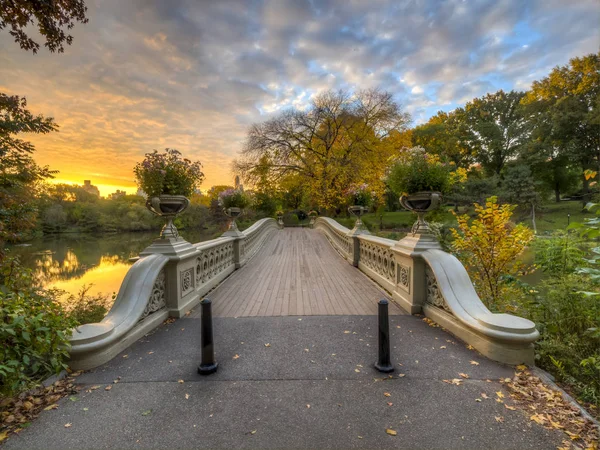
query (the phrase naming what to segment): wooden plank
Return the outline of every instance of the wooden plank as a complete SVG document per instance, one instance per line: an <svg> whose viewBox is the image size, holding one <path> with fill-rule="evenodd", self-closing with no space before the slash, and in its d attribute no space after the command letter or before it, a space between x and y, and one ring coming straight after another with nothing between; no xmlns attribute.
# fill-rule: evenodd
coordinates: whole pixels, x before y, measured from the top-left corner
<svg viewBox="0 0 600 450"><path fill-rule="evenodd" d="M388 297L383 290L365 275L342 258L321 233L315 230L299 228L292 228L279 231L269 236L263 246L247 265L235 272L209 295L213 302L213 315L223 317L309 315L377 315L377 301L383 297ZM402 314L401 310L391 303L390 314ZM193 317L200 313L193 312Z"/></svg>

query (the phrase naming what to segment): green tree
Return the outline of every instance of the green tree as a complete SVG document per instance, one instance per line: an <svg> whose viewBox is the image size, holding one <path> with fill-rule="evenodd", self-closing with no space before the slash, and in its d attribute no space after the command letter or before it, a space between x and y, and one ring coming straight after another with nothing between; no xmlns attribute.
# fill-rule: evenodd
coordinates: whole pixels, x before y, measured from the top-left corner
<svg viewBox="0 0 600 450"><path fill-rule="evenodd" d="M454 111L449 113L440 111L434 116L430 118L428 122L413 129L412 136L412 141L414 146L420 146L426 149L430 153L438 155L444 160L452 162L458 167L467 168L475 161L472 152L472 148L469 144L469 130L467 126L464 108L459 108Z"/></svg>
<svg viewBox="0 0 600 450"><path fill-rule="evenodd" d="M598 169L600 165L600 53L571 59L568 65L555 67L546 78L533 82L531 89L523 100L523 104L528 105L538 116L536 122L538 133L538 141L561 159L559 163L573 160L580 166L585 197L583 202L589 201L589 183L582 173L588 169Z"/></svg>
<svg viewBox="0 0 600 450"><path fill-rule="evenodd" d="M47 167L39 167L32 158L35 149L32 144L17 137L24 133L31 133L44 134L56 130L57 126L52 119L40 115L36 116L26 109L26 100L17 96L10 96L0 93L0 246L5 241L13 242L23 239L35 226L37 211L35 201L38 195L41 182L52 177L54 172Z"/></svg>
<svg viewBox="0 0 600 450"><path fill-rule="evenodd" d="M465 105L465 117L468 136L466 140L471 152L489 175L500 174L507 162L515 158L524 143L528 142L530 131L530 126L523 108L520 103L525 94L523 92L511 91L507 93L502 90L473 100Z"/></svg>

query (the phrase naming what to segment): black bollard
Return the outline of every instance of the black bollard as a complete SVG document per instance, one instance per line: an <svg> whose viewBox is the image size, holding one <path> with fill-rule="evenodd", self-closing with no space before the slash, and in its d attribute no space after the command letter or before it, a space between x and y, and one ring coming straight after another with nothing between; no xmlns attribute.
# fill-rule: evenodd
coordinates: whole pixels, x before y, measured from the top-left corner
<svg viewBox="0 0 600 450"><path fill-rule="evenodd" d="M208 375L216 372L218 368L218 364L215 360L212 326L212 321L211 300L206 298L201 301L201 346L202 358L201 363L198 368L198 373L202 375Z"/></svg>
<svg viewBox="0 0 600 450"><path fill-rule="evenodd" d="M378 335L379 341L379 357L378 362L374 365L377 370L381 372L388 373L393 372L394 368L391 363L389 331L388 302L385 298L379 301L378 311L379 317L379 331Z"/></svg>

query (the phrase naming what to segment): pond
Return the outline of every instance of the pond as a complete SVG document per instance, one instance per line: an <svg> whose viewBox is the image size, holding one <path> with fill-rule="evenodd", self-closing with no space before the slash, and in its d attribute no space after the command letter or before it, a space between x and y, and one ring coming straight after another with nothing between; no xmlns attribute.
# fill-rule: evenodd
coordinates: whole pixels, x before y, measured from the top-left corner
<svg viewBox="0 0 600 450"><path fill-rule="evenodd" d="M84 285L91 285L90 294L102 293L109 297L119 290L121 283L132 263L129 259L135 257L158 236L158 231L150 232L107 234L89 234L69 233L44 236L10 248L10 254L18 256L25 267L30 268L44 287L51 288L58 288L72 294L79 292ZM187 240L194 243L211 239L214 232L209 230L197 229L193 230L183 230L179 233Z"/></svg>

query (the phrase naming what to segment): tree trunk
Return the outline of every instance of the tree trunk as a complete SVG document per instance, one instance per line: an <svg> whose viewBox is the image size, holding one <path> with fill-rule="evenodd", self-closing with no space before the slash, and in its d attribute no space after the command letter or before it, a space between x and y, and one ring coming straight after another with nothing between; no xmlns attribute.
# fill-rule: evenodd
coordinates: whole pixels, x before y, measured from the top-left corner
<svg viewBox="0 0 600 450"><path fill-rule="evenodd" d="M589 182L588 178L587 180L584 172L582 175L583 179L583 187L582 192L583 190L583 195L582 199L583 207L585 207L589 201L590 197Z"/></svg>
<svg viewBox="0 0 600 450"><path fill-rule="evenodd" d="M537 234L536 218L535 213L535 203L533 202L531 203L532 207L532 226L535 234Z"/></svg>
<svg viewBox="0 0 600 450"><path fill-rule="evenodd" d="M555 190L554 188L555 194L555 200L557 203L560 202L560 190L559 185L557 182L555 185Z"/></svg>

